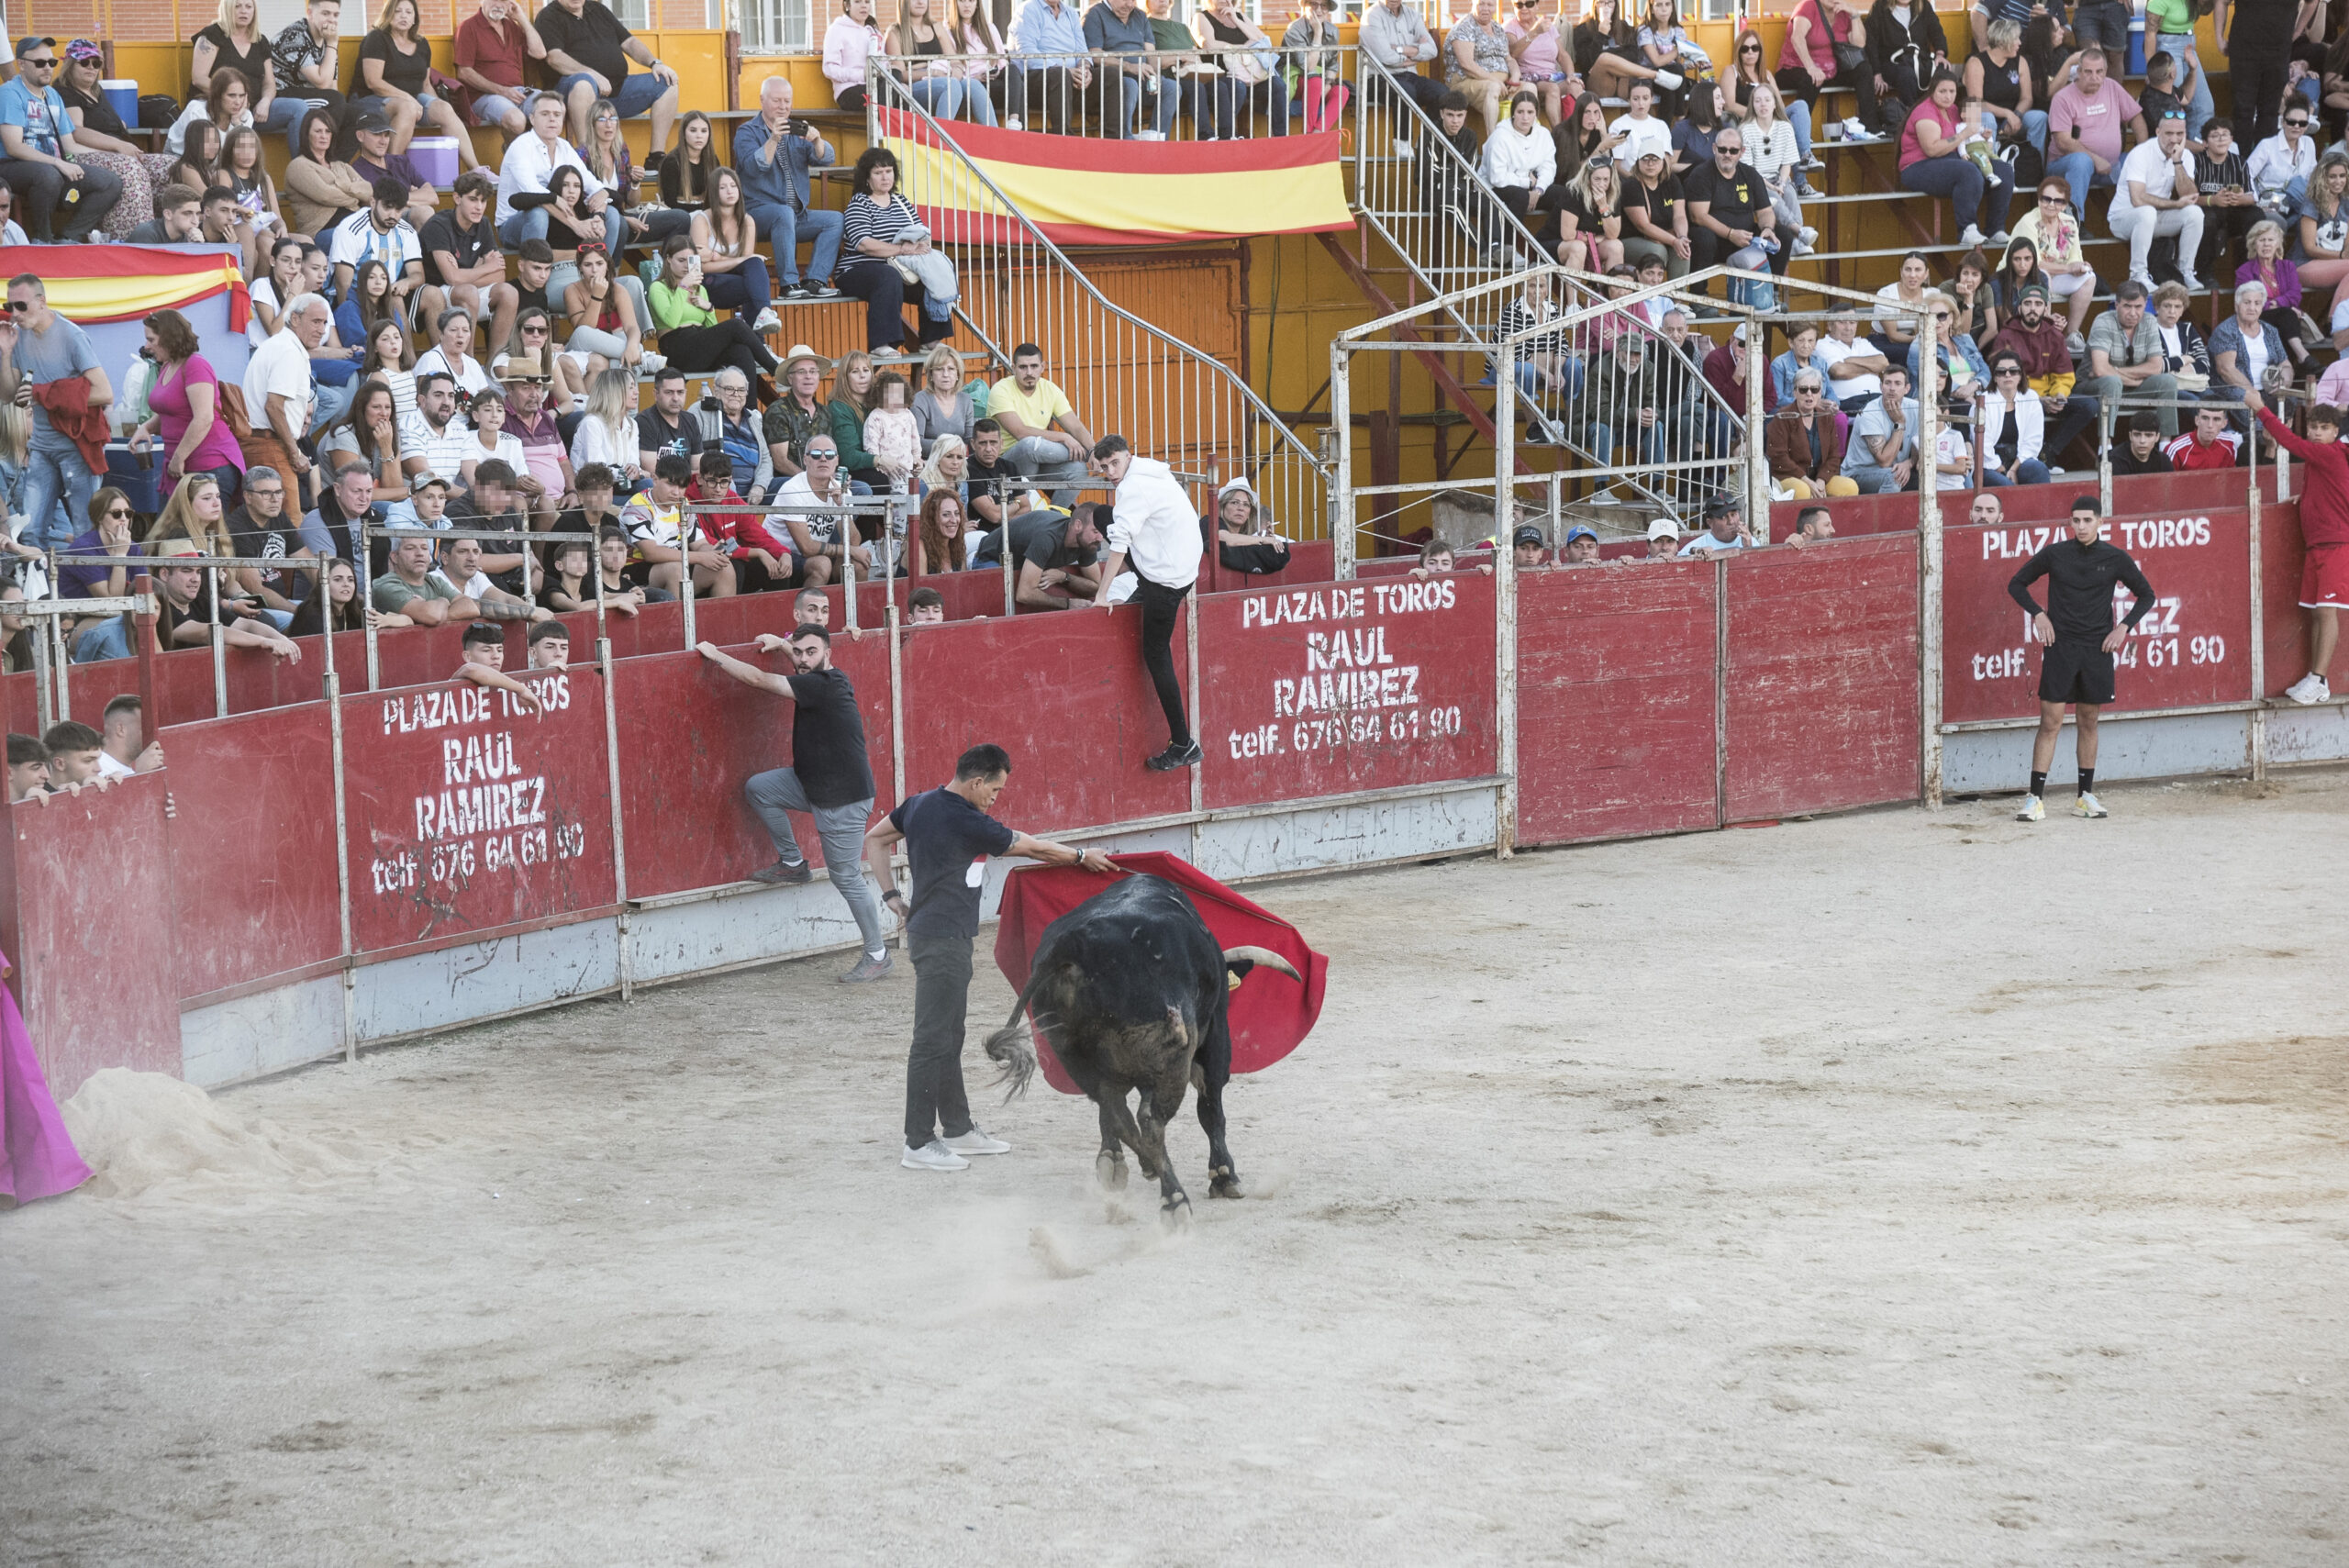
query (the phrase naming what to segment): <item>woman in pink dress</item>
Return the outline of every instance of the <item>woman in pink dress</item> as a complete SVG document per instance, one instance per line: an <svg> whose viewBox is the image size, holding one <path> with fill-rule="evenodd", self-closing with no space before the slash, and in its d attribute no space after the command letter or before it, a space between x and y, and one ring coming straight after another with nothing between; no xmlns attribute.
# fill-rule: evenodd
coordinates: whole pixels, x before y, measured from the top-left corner
<svg viewBox="0 0 2349 1568"><path fill-rule="evenodd" d="M132 450L144 452L150 439L160 436L164 454L164 486L173 487L187 473L209 473L218 481L224 510L233 508L242 487L243 452L228 426L216 373L199 351L192 325L175 309L155 311L145 319L145 348L158 368L147 399L152 417L132 436Z"/></svg>

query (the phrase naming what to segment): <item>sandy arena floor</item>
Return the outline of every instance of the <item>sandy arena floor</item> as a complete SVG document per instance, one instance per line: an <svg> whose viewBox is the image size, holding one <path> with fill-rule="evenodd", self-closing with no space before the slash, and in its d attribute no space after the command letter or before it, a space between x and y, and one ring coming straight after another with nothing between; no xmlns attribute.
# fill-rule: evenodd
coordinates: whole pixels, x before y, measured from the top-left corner
<svg viewBox="0 0 2349 1568"><path fill-rule="evenodd" d="M895 1167L910 984L848 993L826 959L488 1027L218 1096L231 1116L275 1123L295 1174L167 1182L133 1199L80 1195L0 1217L0 1560L11 1564L1234 1563L2349 1563L2349 1010L2342 1000L2349 777L2113 790L2111 820L2018 826L1991 802L1273 886L1260 895L1333 956L1329 1006L1312 1040L1230 1096L1248 1202L1208 1204L1197 1123L1180 1129L1197 1227L1163 1237L1151 1194L1120 1209L1091 1189L1094 1118L1048 1088L980 1118L1017 1151L950 1178ZM974 1024L1001 1018L1010 992L983 969Z"/></svg>

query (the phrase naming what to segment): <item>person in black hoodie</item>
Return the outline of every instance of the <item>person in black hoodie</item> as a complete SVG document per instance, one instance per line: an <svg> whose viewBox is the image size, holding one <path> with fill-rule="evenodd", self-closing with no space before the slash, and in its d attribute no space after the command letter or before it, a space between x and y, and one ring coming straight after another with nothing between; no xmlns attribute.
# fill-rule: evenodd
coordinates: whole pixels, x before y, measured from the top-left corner
<svg viewBox="0 0 2349 1568"><path fill-rule="evenodd" d="M1947 62L1947 35L1930 5L1917 0L1896 6L1893 0L1875 0L1866 17L1867 52L1875 63L1881 128L1897 136L1917 103L1921 100L1936 69Z"/></svg>
<svg viewBox="0 0 2349 1568"><path fill-rule="evenodd" d="M2115 442L2111 454L2111 469L2115 477L2170 473L2173 466L2162 448L2162 439L2158 418L2152 411L2141 410L2130 416L2123 440Z"/></svg>

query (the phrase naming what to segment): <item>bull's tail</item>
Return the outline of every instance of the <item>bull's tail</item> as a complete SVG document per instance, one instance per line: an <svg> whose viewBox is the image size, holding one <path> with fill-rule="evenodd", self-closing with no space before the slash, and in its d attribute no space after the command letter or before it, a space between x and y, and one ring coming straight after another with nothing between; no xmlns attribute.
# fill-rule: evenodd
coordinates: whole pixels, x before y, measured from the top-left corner
<svg viewBox="0 0 2349 1568"><path fill-rule="evenodd" d="M1037 1068L1038 1060L1025 1015L1034 983L1032 976L1030 984L1016 1000L1006 1026L989 1035L985 1043L985 1055L1001 1068L996 1082L1006 1086L1006 1103L1024 1094Z"/></svg>

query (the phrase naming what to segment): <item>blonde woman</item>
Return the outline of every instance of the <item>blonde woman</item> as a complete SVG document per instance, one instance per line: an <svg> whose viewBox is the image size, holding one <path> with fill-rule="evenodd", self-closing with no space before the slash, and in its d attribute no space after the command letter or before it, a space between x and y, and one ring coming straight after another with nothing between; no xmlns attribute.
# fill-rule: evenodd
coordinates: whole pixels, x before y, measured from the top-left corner
<svg viewBox="0 0 2349 1568"><path fill-rule="evenodd" d="M602 463L623 479L622 490L630 489L645 476L639 463L636 428L637 388L635 378L624 370L612 369L596 374L589 386L584 415L574 431L570 450L574 473L592 463Z"/></svg>
<svg viewBox="0 0 2349 1568"><path fill-rule="evenodd" d="M887 34L886 52L902 61L893 70L906 83L910 97L937 118L960 117L969 99L975 96L988 116L993 115L983 90L974 88L947 58L955 52L954 38L942 17L951 0L902 0L898 18Z"/></svg>
<svg viewBox="0 0 2349 1568"><path fill-rule="evenodd" d="M224 557L237 553L227 524L218 479L206 471L185 475L177 484L141 541L155 554L154 547L173 539L192 541L195 553Z"/></svg>
<svg viewBox="0 0 2349 1568"><path fill-rule="evenodd" d="M984 384L965 381L960 354L948 343L935 345L924 363L912 406L925 441L934 441L951 434L966 442L971 438L975 420L983 415L986 389Z"/></svg>
<svg viewBox="0 0 2349 1568"><path fill-rule="evenodd" d="M1811 251L1818 231L1805 225L1800 203L1802 155L1794 126L1780 115L1777 89L1765 82L1752 84L1748 100L1748 121L1744 128L1745 159L1761 175L1774 211L1785 232L1795 235L1794 254L1799 257Z"/></svg>
<svg viewBox="0 0 2349 1568"><path fill-rule="evenodd" d="M1564 265L1593 272L1605 272L1622 263L1620 195L1615 164L1604 158L1593 158L1569 181L1553 189L1545 202L1556 215L1561 234L1557 249L1558 260Z"/></svg>
<svg viewBox="0 0 2349 1568"><path fill-rule="evenodd" d="M421 33L417 0L386 0L359 48L358 100L363 102L370 97L382 99L382 109L392 125L391 152L404 154L420 125L430 124L438 134L453 139L464 170L483 166L452 103L437 95L430 87L431 43Z"/></svg>

